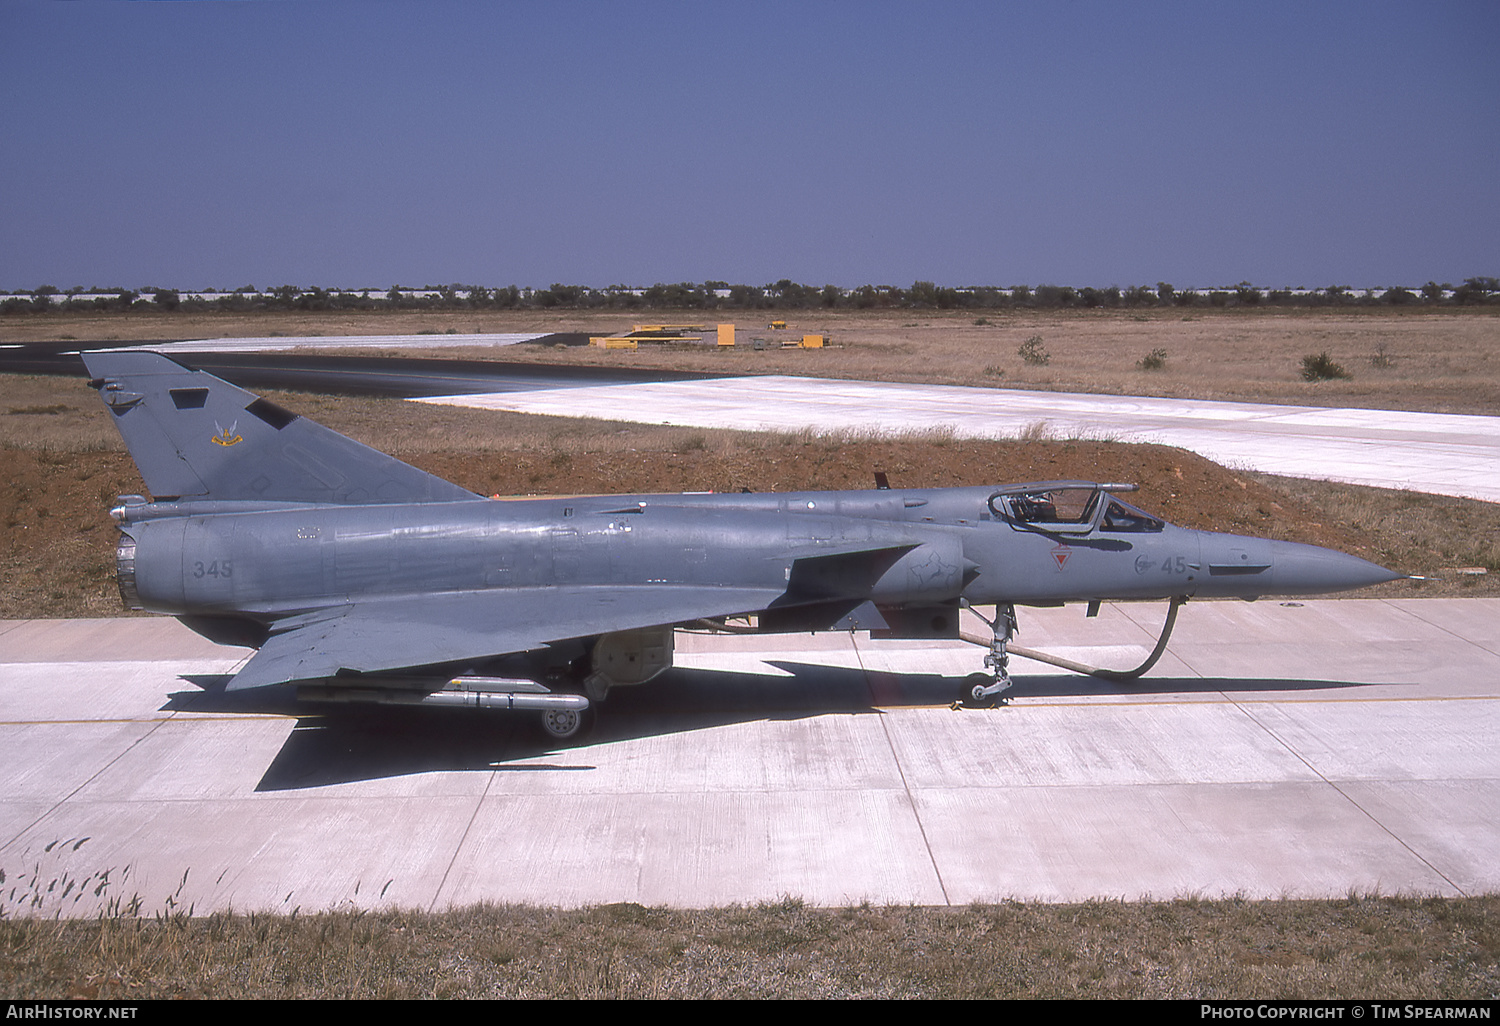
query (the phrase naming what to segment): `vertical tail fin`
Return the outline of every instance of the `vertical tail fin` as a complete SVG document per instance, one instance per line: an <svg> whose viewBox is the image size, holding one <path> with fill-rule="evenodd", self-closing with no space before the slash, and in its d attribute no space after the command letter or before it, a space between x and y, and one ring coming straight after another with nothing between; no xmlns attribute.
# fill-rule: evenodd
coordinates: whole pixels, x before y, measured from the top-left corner
<svg viewBox="0 0 1500 1026"><path fill-rule="evenodd" d="M157 353L138 351L84 352L83 359L151 494L158 500L184 499L359 504L472 500L476 495L304 418L211 375L185 367Z"/></svg>

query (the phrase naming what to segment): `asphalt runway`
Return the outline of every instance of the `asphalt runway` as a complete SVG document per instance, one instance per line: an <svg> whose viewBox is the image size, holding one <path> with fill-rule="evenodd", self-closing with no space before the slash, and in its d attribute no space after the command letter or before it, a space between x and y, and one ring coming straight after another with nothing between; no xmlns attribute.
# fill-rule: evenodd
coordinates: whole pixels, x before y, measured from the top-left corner
<svg viewBox="0 0 1500 1026"><path fill-rule="evenodd" d="M1340 896L1352 891L1444 895L1494 892L1500 879L1500 599L1190 602L1165 660L1136 687L1113 686L1017 659L1016 701L1005 709L952 711L947 704L982 651L959 643L873 642L863 635L710 638L679 633L679 667L657 683L612 694L594 736L572 745L549 744L526 716L451 710L329 709L219 691L246 651L217 648L166 618L0 622L0 863L4 914L91 915L110 900L210 909L440 908L482 900L571 905L618 901L695 907L797 896L810 902L954 904L1005 899ZM1116 605L1087 622L1079 608L1022 612L1023 644L1120 666L1149 644L1162 612L1155 606Z"/></svg>
<svg viewBox="0 0 1500 1026"><path fill-rule="evenodd" d="M437 395L541 390L552 392L570 388L704 379L712 376L693 372L601 367L572 367L499 360L453 360L416 357L374 357L322 352L287 352L274 349L227 345L197 349L202 343L181 343L189 348L179 350L176 343L73 342L59 343L25 343L0 348L0 373L48 374L87 377L78 349L145 348L165 353L188 366L205 370L244 388L255 390L297 390L328 394L407 398ZM579 335L523 336L528 341L571 345ZM399 342L365 338L363 348ZM449 341L455 336L432 336ZM248 340L218 340L227 343Z"/></svg>

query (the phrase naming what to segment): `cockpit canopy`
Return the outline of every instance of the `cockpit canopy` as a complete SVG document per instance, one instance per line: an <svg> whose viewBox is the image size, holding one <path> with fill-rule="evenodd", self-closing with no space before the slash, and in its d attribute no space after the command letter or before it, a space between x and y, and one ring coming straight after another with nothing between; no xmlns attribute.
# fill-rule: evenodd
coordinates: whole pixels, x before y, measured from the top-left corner
<svg viewBox="0 0 1500 1026"><path fill-rule="evenodd" d="M1164 521L1124 502L1109 493L1136 491L1138 486L1131 484L1104 484L1076 481L1055 481L1010 486L991 495L987 504L993 516L1010 524L1013 529L1051 534L1086 534L1098 531L1110 533L1156 533L1164 529Z"/></svg>

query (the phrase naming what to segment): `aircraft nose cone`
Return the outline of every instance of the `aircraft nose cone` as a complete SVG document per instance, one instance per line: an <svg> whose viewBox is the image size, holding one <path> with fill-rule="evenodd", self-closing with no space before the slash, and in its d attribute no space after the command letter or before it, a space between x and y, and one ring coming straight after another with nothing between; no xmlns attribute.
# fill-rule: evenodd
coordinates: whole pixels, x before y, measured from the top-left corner
<svg viewBox="0 0 1500 1026"><path fill-rule="evenodd" d="M1312 594L1353 589L1400 579L1406 576L1360 558L1322 547L1282 541L1271 541L1271 551L1275 591L1284 594Z"/></svg>

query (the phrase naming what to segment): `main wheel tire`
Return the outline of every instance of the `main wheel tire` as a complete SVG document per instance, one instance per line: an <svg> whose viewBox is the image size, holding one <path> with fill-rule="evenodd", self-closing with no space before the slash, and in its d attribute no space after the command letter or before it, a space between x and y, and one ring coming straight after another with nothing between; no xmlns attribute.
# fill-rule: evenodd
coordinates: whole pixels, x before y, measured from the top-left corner
<svg viewBox="0 0 1500 1026"><path fill-rule="evenodd" d="M542 713L541 724L543 731L551 738L557 740L570 740L585 734L592 723L592 710L549 709Z"/></svg>

